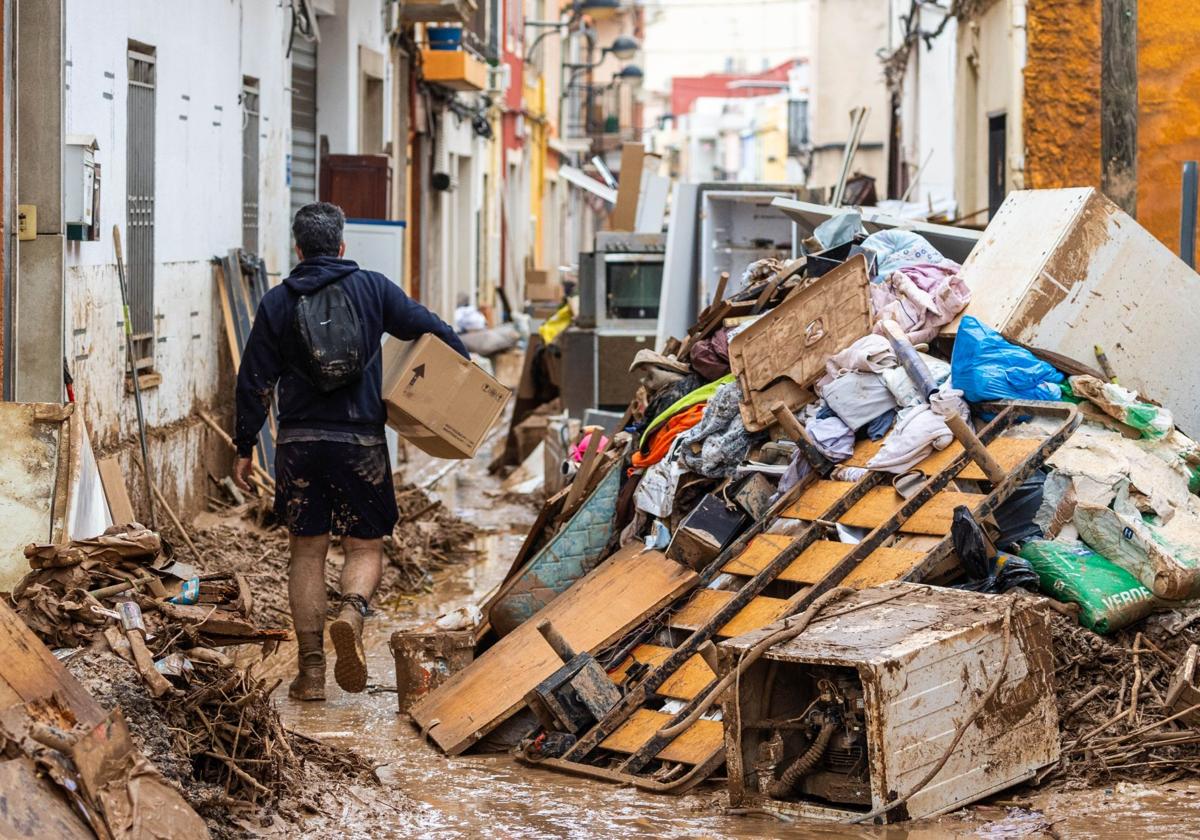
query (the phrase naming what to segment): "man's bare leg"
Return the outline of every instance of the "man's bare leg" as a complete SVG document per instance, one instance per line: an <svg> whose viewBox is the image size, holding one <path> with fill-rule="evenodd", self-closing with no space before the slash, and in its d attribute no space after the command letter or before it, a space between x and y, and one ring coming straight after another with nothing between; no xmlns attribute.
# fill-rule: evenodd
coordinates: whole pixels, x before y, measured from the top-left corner
<svg viewBox="0 0 1200 840"><path fill-rule="evenodd" d="M326 534L309 537L290 536L290 562L288 584L289 602L298 645L298 675L289 688L289 695L295 699L308 700L323 700L325 680L324 627L327 605L324 571L330 536Z"/></svg>
<svg viewBox="0 0 1200 840"><path fill-rule="evenodd" d="M342 541L345 561L341 577L342 605L337 618L331 626L330 633L336 650L335 678L344 691L361 692L366 688L367 670L362 638L363 621L370 599L376 591L382 576L383 538L367 539L344 537Z"/></svg>

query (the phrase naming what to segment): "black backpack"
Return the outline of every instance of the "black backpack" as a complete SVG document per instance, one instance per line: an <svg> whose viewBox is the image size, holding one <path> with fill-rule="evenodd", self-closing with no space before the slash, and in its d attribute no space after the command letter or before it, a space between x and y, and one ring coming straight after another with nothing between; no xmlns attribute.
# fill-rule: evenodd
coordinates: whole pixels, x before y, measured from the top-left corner
<svg viewBox="0 0 1200 840"><path fill-rule="evenodd" d="M311 294L300 296L295 307L294 330L299 352L293 362L305 378L320 391L327 393L358 381L362 376L365 366L365 356L360 321L354 305L338 282L324 286Z"/></svg>

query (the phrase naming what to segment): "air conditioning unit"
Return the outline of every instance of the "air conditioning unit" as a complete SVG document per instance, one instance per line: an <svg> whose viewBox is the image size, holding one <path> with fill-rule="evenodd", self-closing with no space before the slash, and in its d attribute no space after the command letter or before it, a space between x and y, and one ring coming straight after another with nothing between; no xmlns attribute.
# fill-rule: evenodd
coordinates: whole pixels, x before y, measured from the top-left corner
<svg viewBox="0 0 1200 840"><path fill-rule="evenodd" d="M977 708L993 681L1001 679L997 691L980 709L937 774L906 801L875 821L896 822L949 812L1029 778L1060 756L1050 619L1033 599L999 596L897 582L863 590L828 605L798 637L772 646L742 674L737 687L722 702L731 803L804 818L844 821L861 816L913 791L949 749L956 730ZM744 653L780 626L776 625L724 642L719 649L721 673L730 673ZM1005 612L1012 606L1011 624L1005 630Z"/></svg>

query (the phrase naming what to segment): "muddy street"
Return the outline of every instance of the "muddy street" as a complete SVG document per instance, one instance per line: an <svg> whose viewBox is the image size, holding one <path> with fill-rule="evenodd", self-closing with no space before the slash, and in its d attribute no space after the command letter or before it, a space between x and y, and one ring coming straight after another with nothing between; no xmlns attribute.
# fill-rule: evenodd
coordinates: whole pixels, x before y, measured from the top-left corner
<svg viewBox="0 0 1200 840"><path fill-rule="evenodd" d="M326 703L302 703L288 699L284 687L274 694L285 725L303 734L360 753L376 766L379 780L415 802L412 814L375 814L367 826L356 825L352 813L337 831L345 837L516 838L670 837L675 838L878 838L882 840L940 840L944 838L1097 838L1156 835L1190 824L1200 828L1200 784L1188 781L1160 786L1122 784L1112 788L1052 792L1011 790L985 803L940 818L884 828L850 827L818 822L784 822L771 815L728 815L720 777L682 797L652 795L635 789L528 767L505 753L447 758L421 739L419 731L396 708L394 663L387 643L391 634L478 602L501 581L533 518L529 505L504 499L482 456L445 474L430 489L455 513L482 530L475 558L437 574L431 591L401 599L379 609L368 623L365 637L372 680L367 694L347 695L330 680ZM417 483L440 472L437 462L408 474ZM271 660L282 676L292 666L284 651ZM307 836L325 836L330 824L322 817Z"/></svg>

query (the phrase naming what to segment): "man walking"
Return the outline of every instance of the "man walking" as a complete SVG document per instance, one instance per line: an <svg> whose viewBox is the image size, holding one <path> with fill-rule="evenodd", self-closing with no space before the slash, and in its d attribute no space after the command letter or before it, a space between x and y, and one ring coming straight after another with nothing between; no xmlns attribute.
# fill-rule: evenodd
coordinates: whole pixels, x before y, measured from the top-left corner
<svg viewBox="0 0 1200 840"><path fill-rule="evenodd" d="M299 672L288 695L300 700L324 700L325 666L323 635L327 609L324 568L331 533L342 537L345 563L341 578L341 608L329 631L336 652L335 679L344 690L360 693L366 687L367 671L362 639L363 619L382 575L383 537L393 532L398 516L384 431L386 415L381 393L380 343L384 332L407 341L432 333L464 356L470 355L452 329L381 274L361 269L354 261L344 259L344 215L339 207L325 202L303 206L294 217L293 233L300 262L282 284L266 292L259 306L238 372L235 481L246 490L253 448L277 386L278 408L275 512L290 532L289 600L299 648Z"/></svg>

